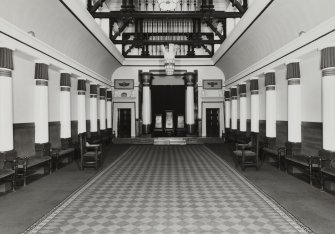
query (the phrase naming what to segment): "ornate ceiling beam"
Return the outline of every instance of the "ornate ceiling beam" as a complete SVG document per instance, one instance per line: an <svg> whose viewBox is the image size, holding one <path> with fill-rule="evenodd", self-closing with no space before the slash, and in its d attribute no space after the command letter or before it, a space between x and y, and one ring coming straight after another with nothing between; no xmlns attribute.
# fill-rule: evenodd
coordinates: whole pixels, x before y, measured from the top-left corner
<svg viewBox="0 0 335 234"><path fill-rule="evenodd" d="M120 27L118 32L116 32L113 36L112 35L110 39L113 41L124 31L131 21L131 19L127 19L122 23L124 24Z"/></svg>
<svg viewBox="0 0 335 234"><path fill-rule="evenodd" d="M198 11L184 11L162 12L154 12L138 11L126 13L118 11L112 11L108 12L93 12L92 15L95 18L118 18L131 17L135 19L167 19L165 18L174 19L198 19L207 16L204 12ZM212 12L209 16L213 18L221 19L228 18L241 18L244 14L240 12L232 12L218 11L214 11L216 12Z"/></svg>
<svg viewBox="0 0 335 234"><path fill-rule="evenodd" d="M213 22L207 21L206 22L206 23L211 29L222 41L225 40L225 36L218 32L217 28L211 23Z"/></svg>
<svg viewBox="0 0 335 234"><path fill-rule="evenodd" d="M114 44L133 45L153 45L172 44L187 45L191 45L198 46L205 45L222 44L223 41L221 40L197 40L199 41L191 40L193 41L187 40L142 40L141 41L135 40L125 40L127 41L121 40L113 40Z"/></svg>
<svg viewBox="0 0 335 234"><path fill-rule="evenodd" d="M91 9L88 9L91 14L96 12L96 10L100 7L102 7L103 3L107 0L99 0L91 7L89 8ZM90 3L91 0L89 0Z"/></svg>
<svg viewBox="0 0 335 234"><path fill-rule="evenodd" d="M243 4L244 6L241 5L240 2L239 2L236 0L230 0L231 4L232 2L233 7L236 7L240 13L244 14L245 13L247 9L246 10L247 5L245 4ZM245 2L244 0L243 2Z"/></svg>

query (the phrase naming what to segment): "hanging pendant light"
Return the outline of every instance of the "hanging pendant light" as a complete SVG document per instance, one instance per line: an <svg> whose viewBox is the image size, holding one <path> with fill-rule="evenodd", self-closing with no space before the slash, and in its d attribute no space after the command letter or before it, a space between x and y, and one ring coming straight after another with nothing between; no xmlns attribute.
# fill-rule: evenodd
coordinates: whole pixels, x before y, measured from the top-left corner
<svg viewBox="0 0 335 234"><path fill-rule="evenodd" d="M158 3L161 10L164 11L172 11L176 9L177 5L177 2L178 4L179 0L157 0Z"/></svg>

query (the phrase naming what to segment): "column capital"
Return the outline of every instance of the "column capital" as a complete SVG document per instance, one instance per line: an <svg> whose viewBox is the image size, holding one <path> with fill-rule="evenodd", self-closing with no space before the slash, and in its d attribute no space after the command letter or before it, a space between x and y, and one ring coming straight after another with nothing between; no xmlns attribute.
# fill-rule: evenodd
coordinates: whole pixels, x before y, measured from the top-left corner
<svg viewBox="0 0 335 234"><path fill-rule="evenodd" d="M77 87L78 93L79 94L85 95L86 89L86 80L84 79L78 79L78 83Z"/></svg>
<svg viewBox="0 0 335 234"><path fill-rule="evenodd" d="M14 69L13 60L13 50L4 47L0 47L0 69L3 68L9 69L12 70Z"/></svg>
<svg viewBox="0 0 335 234"><path fill-rule="evenodd" d="M229 90L225 90L224 93L225 100L228 101L230 100L230 91Z"/></svg>
<svg viewBox="0 0 335 234"><path fill-rule="evenodd" d="M246 84L247 83L243 82L242 83L238 85L239 89L240 98L241 97L246 97Z"/></svg>
<svg viewBox="0 0 335 234"><path fill-rule="evenodd" d="M233 86L229 89L231 89L230 94L231 94L231 98L233 99L237 99L237 86Z"/></svg>
<svg viewBox="0 0 335 234"><path fill-rule="evenodd" d="M106 96L106 88L105 87L101 87L100 86L99 91L100 98L105 98Z"/></svg>
<svg viewBox="0 0 335 234"><path fill-rule="evenodd" d="M273 71L270 72L270 71L266 73L265 74L265 87L271 86L275 86L276 85L275 76L275 72Z"/></svg>
<svg viewBox="0 0 335 234"><path fill-rule="evenodd" d="M251 79L250 82L250 88L251 94L258 94L259 87L258 78L259 77L255 77Z"/></svg>
<svg viewBox="0 0 335 234"><path fill-rule="evenodd" d="M68 73L61 73L60 80L60 86L63 87L71 87L71 75Z"/></svg>
<svg viewBox="0 0 335 234"><path fill-rule="evenodd" d="M320 67L322 70L331 68L335 68L335 46L331 47L327 47L322 49L321 52L321 63Z"/></svg>
<svg viewBox="0 0 335 234"><path fill-rule="evenodd" d="M299 60L294 60L286 64L287 70L286 78L289 80L290 79L299 79L301 77L300 72L300 65Z"/></svg>
<svg viewBox="0 0 335 234"><path fill-rule="evenodd" d="M48 64L42 63L35 63L35 79L42 80L47 80L49 79L48 74Z"/></svg>
<svg viewBox="0 0 335 234"><path fill-rule="evenodd" d="M141 73L141 81L143 86L150 86L152 81L152 73L148 72L145 72Z"/></svg>
<svg viewBox="0 0 335 234"><path fill-rule="evenodd" d="M98 88L97 84L90 84L90 94L97 95L97 86Z"/></svg>
<svg viewBox="0 0 335 234"><path fill-rule="evenodd" d="M187 86L194 86L195 84L196 73L194 72L186 72L185 74L184 72L184 77L186 87Z"/></svg>
<svg viewBox="0 0 335 234"><path fill-rule="evenodd" d="M111 101L112 99L112 91L111 90L107 90L106 94L107 96L107 101Z"/></svg>

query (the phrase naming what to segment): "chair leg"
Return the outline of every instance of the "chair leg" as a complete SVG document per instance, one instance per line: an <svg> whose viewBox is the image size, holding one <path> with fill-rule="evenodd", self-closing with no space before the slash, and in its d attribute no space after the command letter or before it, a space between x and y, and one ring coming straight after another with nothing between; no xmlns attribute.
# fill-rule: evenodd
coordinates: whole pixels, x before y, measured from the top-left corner
<svg viewBox="0 0 335 234"><path fill-rule="evenodd" d="M15 173L12 177L12 190L14 193L16 185L16 180Z"/></svg>
<svg viewBox="0 0 335 234"><path fill-rule="evenodd" d="M312 163L310 163L309 166L309 184L312 185L313 185L312 178Z"/></svg>

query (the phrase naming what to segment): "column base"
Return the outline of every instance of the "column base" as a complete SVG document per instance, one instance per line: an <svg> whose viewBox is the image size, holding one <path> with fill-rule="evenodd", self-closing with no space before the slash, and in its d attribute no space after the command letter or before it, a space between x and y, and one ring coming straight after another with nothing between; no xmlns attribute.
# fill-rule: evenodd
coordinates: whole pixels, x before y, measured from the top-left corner
<svg viewBox="0 0 335 234"><path fill-rule="evenodd" d="M50 142L46 142L48 143L35 143L35 152L36 156L42 157L45 156L50 156L50 152L51 146Z"/></svg>
<svg viewBox="0 0 335 234"><path fill-rule="evenodd" d="M323 158L329 159L330 158L335 158L335 152L333 151L331 151L323 149L319 151L319 156Z"/></svg>
<svg viewBox="0 0 335 234"><path fill-rule="evenodd" d="M192 135L194 135L196 132L196 128L195 124L186 124L187 134Z"/></svg>
<svg viewBox="0 0 335 234"><path fill-rule="evenodd" d="M201 137L202 135L202 119L198 119L197 123L198 121L198 136Z"/></svg>
<svg viewBox="0 0 335 234"><path fill-rule="evenodd" d="M137 119L135 121L135 134L136 136L140 136L140 131L141 133L140 128L141 124L140 126L140 121L141 120Z"/></svg>
<svg viewBox="0 0 335 234"><path fill-rule="evenodd" d="M146 135L147 134L151 134L151 124L142 124L142 134Z"/></svg>
<svg viewBox="0 0 335 234"><path fill-rule="evenodd" d="M270 148L275 146L276 144L276 138L274 137L265 137L264 141Z"/></svg>
<svg viewBox="0 0 335 234"><path fill-rule="evenodd" d="M63 149L67 149L72 147L72 139L70 138L61 138L61 148Z"/></svg>
<svg viewBox="0 0 335 234"><path fill-rule="evenodd" d="M301 153L302 145L302 143L300 142L287 142L285 143L286 151L288 155L297 154Z"/></svg>
<svg viewBox="0 0 335 234"><path fill-rule="evenodd" d="M10 161L14 160L17 156L17 152L13 149L14 150L0 152L0 159L4 159Z"/></svg>

